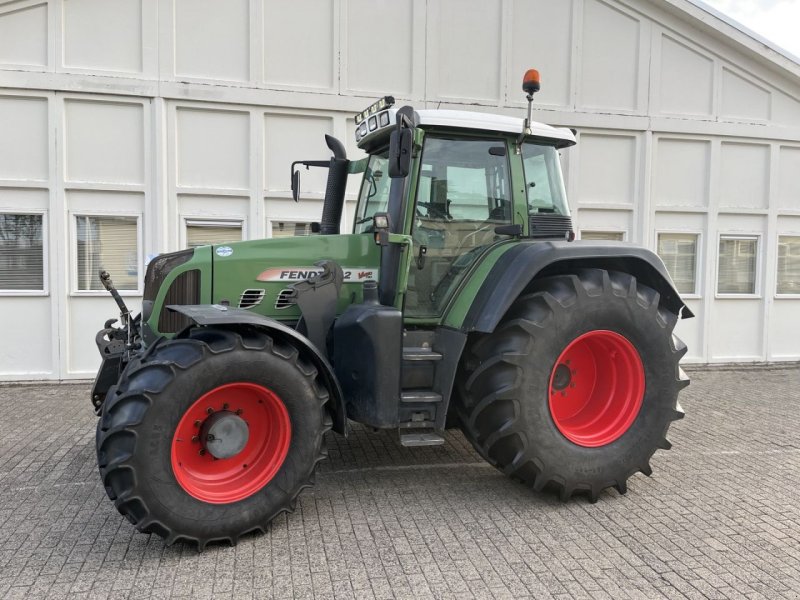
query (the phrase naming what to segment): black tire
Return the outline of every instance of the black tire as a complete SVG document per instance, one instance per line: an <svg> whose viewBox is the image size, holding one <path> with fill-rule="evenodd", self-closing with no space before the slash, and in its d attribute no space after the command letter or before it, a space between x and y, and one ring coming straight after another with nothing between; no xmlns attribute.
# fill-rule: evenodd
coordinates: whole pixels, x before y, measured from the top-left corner
<svg viewBox="0 0 800 600"><path fill-rule="evenodd" d="M461 386L455 402L462 429L477 451L496 468L538 490L555 489L565 501L576 492L586 493L593 502L604 489L612 487L625 494L628 478L637 472L651 475L649 460L657 449L670 449L666 436L671 422L684 416L677 400L679 391L690 382L678 364L687 347L672 333L678 317L659 305L659 294L626 273L587 268L574 274L554 276L535 281L531 288L512 305L495 331L472 341L462 363ZM638 415L619 438L599 447L588 447L571 442L559 429L549 407L550 377L558 358L571 341L586 333L598 330L615 332L627 338L638 353L644 369L644 391Z"/></svg>
<svg viewBox="0 0 800 600"><path fill-rule="evenodd" d="M220 541L236 544L241 535L256 531L264 531L271 520L284 511L293 511L300 491L312 484L316 464L325 457L324 435L332 425L326 406L328 393L319 380L316 368L302 358L297 348L277 340L254 327L235 330L199 328L185 332L181 339L163 340L126 368L117 385L109 391L98 425L97 452L100 474L107 493L119 511L142 532L159 534L169 545L179 540L193 542L202 550L209 542ZM177 481L171 464L171 443L180 419L196 400L212 389L233 382L246 382L267 387L277 394L288 412L291 425L291 437L286 457L274 477L259 490L246 498L226 504L204 502L190 495Z"/></svg>

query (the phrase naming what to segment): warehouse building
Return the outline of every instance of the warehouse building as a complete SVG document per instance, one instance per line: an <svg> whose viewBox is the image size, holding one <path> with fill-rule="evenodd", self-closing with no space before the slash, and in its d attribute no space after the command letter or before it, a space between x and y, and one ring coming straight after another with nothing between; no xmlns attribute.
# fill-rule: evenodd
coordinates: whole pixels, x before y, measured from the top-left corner
<svg viewBox="0 0 800 600"><path fill-rule="evenodd" d="M94 275L101 266L109 270L132 306L140 303L145 263L155 254L206 243L310 233L309 223L320 218L325 172L303 172L301 203L291 201L289 167L292 160L326 158L325 132L346 141L351 158L356 156L353 115L386 93L418 108L455 108L523 116L525 101L519 85L525 69L536 66L542 73L542 92L536 96L535 120L577 129L578 145L561 153L574 221L580 237L624 240L652 248L662 256L696 318L677 327L690 348L686 361L699 363L795 361L800 354L800 63L693 0L208 0L17 0L0 2L0 380L85 378L93 376L99 362L93 335L117 309ZM353 202L343 216L349 229Z"/></svg>

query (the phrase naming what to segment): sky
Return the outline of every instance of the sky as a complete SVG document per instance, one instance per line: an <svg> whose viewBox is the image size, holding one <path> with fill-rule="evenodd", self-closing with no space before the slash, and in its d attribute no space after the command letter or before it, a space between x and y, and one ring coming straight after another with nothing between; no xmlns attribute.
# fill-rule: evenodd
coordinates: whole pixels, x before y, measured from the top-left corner
<svg viewBox="0 0 800 600"><path fill-rule="evenodd" d="M702 1L737 21L761 36L788 51L796 57L800 57L800 0L702 0Z"/></svg>

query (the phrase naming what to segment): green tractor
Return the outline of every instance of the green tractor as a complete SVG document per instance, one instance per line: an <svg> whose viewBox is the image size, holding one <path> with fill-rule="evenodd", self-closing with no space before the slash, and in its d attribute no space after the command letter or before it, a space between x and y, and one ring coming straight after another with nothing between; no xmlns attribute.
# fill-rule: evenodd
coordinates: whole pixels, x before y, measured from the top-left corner
<svg viewBox="0 0 800 600"><path fill-rule="evenodd" d="M346 437L350 421L381 429L397 429L402 446L442 445L445 428L459 427L481 456L508 475L538 490L554 490L565 500L578 492L594 502L606 487L625 493L627 480L638 471L650 475L649 459L657 449L668 449L667 430L683 414L676 397L688 381L678 364L687 349L672 333L679 317L690 317L661 260L647 249L620 243L575 241L560 168L559 151L575 143L574 132L530 121L532 94L539 90L538 73L531 70L523 80L528 102L528 119L469 112L399 108L386 96L356 117L356 141L368 158L350 162L340 141L326 135L332 158L292 164L292 190L297 200L302 166L329 169L321 219L311 236L238 242L159 255L147 266L142 312L132 317L106 273L100 277L121 309L120 327L111 318L96 337L103 361L91 395L99 419L96 440L99 469L108 496L138 530L203 546L217 540L234 544L244 534L265 529L278 514L294 509L299 492L313 483L316 464L326 457L324 438L330 429ZM362 180L352 232L339 233L346 183L352 175Z"/></svg>

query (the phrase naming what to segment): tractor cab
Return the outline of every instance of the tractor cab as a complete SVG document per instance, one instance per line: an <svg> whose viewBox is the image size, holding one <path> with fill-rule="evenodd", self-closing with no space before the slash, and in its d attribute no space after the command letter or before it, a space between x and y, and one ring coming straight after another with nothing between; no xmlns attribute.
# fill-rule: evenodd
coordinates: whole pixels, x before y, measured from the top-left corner
<svg viewBox="0 0 800 600"><path fill-rule="evenodd" d="M462 111L397 109L393 107L394 98L386 96L357 116L356 143L370 155L351 168L352 172L364 171L352 230L355 234L375 231L373 217L382 213L389 215L391 232L411 235L414 253L405 300L405 313L408 318L433 319L442 314L463 275L492 245L517 236L572 240L573 234L559 160L559 149L575 144L574 134L569 130L529 122L527 126L519 118ZM412 126L408 175L390 177L390 162L401 159L392 155L392 136L399 138ZM390 200L394 184L396 206Z"/></svg>

